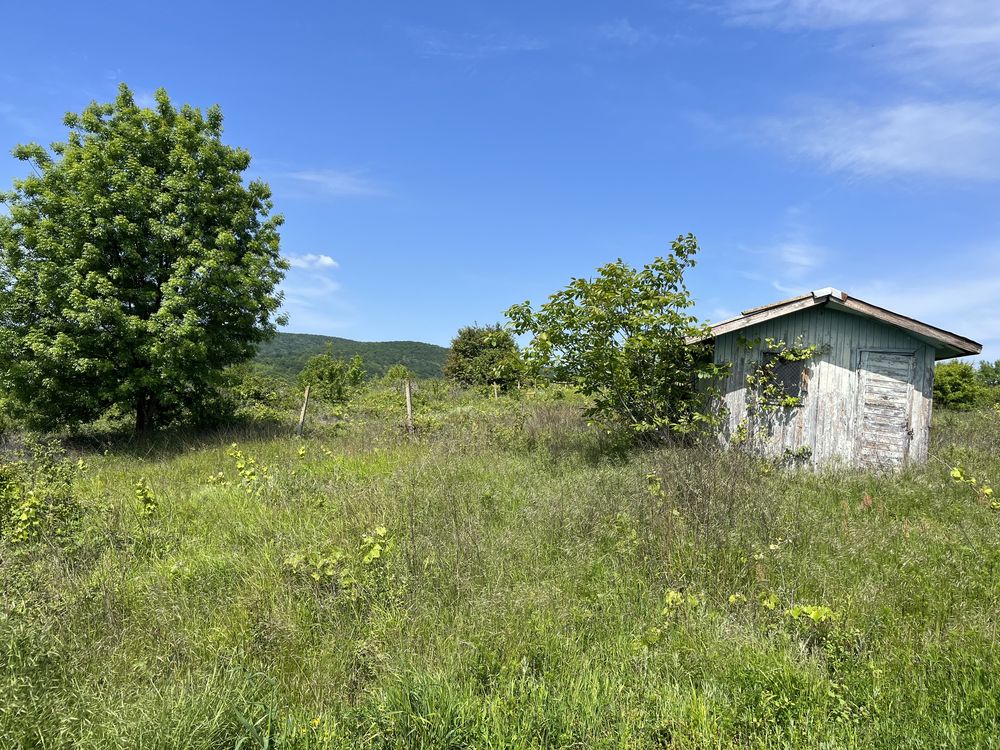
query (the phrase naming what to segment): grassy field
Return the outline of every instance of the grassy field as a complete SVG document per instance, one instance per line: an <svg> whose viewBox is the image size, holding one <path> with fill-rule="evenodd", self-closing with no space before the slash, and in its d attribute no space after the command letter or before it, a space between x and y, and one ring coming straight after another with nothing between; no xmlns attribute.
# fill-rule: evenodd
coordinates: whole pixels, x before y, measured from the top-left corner
<svg viewBox="0 0 1000 750"><path fill-rule="evenodd" d="M290 438L288 426L235 429L209 435L167 435L142 447L95 437L75 441L66 462L35 460L5 474L10 505L0 544L0 748L859 748L1000 747L1000 512L970 484L953 481L948 468L960 462L967 476L1000 478L1000 414L937 415L931 463L893 476L783 471L736 454L680 446L638 451L583 425L578 401L560 391L493 400L426 382L418 393L416 437L400 429L401 396L390 389L368 391L343 422L317 421L304 439Z"/></svg>

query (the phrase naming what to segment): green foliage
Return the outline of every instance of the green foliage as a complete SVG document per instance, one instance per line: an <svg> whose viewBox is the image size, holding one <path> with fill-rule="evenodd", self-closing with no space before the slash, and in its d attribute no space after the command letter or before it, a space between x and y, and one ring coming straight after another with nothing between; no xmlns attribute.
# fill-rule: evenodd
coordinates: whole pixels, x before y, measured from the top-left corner
<svg viewBox="0 0 1000 750"><path fill-rule="evenodd" d="M523 368L516 342L510 332L496 324L489 326L469 326L461 328L451 343L451 348L443 368L444 376L468 387L498 386L504 391L518 384L523 379Z"/></svg>
<svg viewBox="0 0 1000 750"><path fill-rule="evenodd" d="M967 410L973 408L984 395L984 390L977 379L975 367L968 363L955 360L939 364L935 367L934 378L933 396L935 404L943 407L960 410Z"/></svg>
<svg viewBox="0 0 1000 750"><path fill-rule="evenodd" d="M156 515L158 508L158 503L155 495L146 478L140 478L135 487L135 497L139 504L139 516L146 519L151 518Z"/></svg>
<svg viewBox="0 0 1000 750"><path fill-rule="evenodd" d="M0 539L13 544L22 544L40 540L56 543L65 541L74 529L79 515L79 504L73 489L73 481L82 464L72 464L57 443L29 439L22 450L0 465Z"/></svg>
<svg viewBox="0 0 1000 750"><path fill-rule="evenodd" d="M238 444L232 443L226 454L233 460L240 484L247 494L254 496L260 496L268 486L271 477L268 467L260 464L255 457L247 454L239 448ZM225 481L223 474L220 481Z"/></svg>
<svg viewBox="0 0 1000 750"><path fill-rule="evenodd" d="M981 385L987 388L1000 388L1000 360L989 362L984 360L980 362L976 371L977 378Z"/></svg>
<svg viewBox="0 0 1000 750"><path fill-rule="evenodd" d="M10 213L0 217L0 380L22 419L37 426L74 425L95 419L112 406L133 408L140 433L172 418L208 409L225 366L251 359L258 344L273 334L281 296L275 291L288 265L279 257L279 216L270 216L270 189L260 181L242 182L251 156L222 142L222 114L217 106L203 112L186 105L177 110L161 88L152 109L137 107L131 91L123 83L113 104L92 104L80 114L67 115L68 138L48 151L35 143L15 148L14 156L31 165L34 174L14 182L14 189L3 196Z"/></svg>
<svg viewBox="0 0 1000 750"><path fill-rule="evenodd" d="M288 383L281 379L261 372L259 368L251 364L231 368L226 374L228 382L227 394L232 403L234 417L238 420L245 420L255 423L280 422L287 417L289 411L295 407L296 398Z"/></svg>
<svg viewBox="0 0 1000 750"><path fill-rule="evenodd" d="M330 405L345 403L363 383L365 379L365 372L361 357L356 355L349 361L338 359L329 354L320 354L310 358L298 377L300 387L309 386L313 395Z"/></svg>
<svg viewBox="0 0 1000 750"><path fill-rule="evenodd" d="M395 364L391 366L383 377L383 380L388 384L393 385L397 385L407 380L416 380L416 375L404 365L400 364Z"/></svg>
<svg viewBox="0 0 1000 750"><path fill-rule="evenodd" d="M434 378L441 377L448 352L447 348L425 343L405 341L363 342L328 336L279 332L273 339L262 344L258 352L256 361L264 371L293 383L310 356L329 352L337 358L348 359L361 356L366 371L370 377L382 377L393 365L402 364L420 378Z"/></svg>
<svg viewBox="0 0 1000 750"><path fill-rule="evenodd" d="M527 301L506 311L516 333L532 333L533 339L526 351L526 360L538 370L551 372L557 380L570 381L594 401L589 415L605 423L618 423L639 432L689 432L717 421L707 407L716 391L712 385L727 369L712 363L712 345L701 341L710 331L687 311L694 303L683 281L685 271L694 265L698 242L691 234L674 240L668 258L658 258L637 271L620 260L601 267L595 279L575 279L535 311Z"/></svg>

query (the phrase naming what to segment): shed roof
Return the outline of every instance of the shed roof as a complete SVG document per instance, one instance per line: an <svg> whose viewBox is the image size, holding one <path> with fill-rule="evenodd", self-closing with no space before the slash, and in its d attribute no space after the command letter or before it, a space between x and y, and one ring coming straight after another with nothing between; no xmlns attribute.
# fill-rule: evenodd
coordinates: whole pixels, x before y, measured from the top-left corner
<svg viewBox="0 0 1000 750"><path fill-rule="evenodd" d="M833 287L827 287L788 299L745 310L738 316L712 325L712 338L806 309L823 306L843 312L873 319L905 330L915 337L934 347L937 360L981 353L982 345L972 340L861 300Z"/></svg>

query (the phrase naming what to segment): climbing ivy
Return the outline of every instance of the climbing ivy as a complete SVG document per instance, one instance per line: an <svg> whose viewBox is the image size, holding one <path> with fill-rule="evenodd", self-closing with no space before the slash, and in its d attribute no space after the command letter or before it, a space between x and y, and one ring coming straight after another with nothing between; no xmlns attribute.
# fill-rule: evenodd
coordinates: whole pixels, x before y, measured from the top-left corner
<svg viewBox="0 0 1000 750"><path fill-rule="evenodd" d="M803 399L801 395L787 393L776 375L776 369L780 363L809 361L820 352L820 347L815 344L805 344L800 335L791 345L782 339L766 338L747 339L741 336L738 340L739 345L749 352L764 344L764 353L760 361L753 365L745 378L746 417L738 424L731 441L735 445L753 444L760 441L773 416L780 412L789 410L802 405ZM792 454L796 457L809 457L801 448Z"/></svg>

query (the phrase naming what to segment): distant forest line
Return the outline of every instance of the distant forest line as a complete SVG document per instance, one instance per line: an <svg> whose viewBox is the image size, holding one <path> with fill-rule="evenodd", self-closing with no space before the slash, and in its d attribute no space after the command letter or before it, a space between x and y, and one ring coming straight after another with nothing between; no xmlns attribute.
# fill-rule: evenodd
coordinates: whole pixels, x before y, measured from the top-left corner
<svg viewBox="0 0 1000 750"><path fill-rule="evenodd" d="M363 342L342 338L322 335L279 332L273 339L261 345L256 358L257 364L268 373L287 380L293 380L303 368L309 358L318 354L330 353L337 358L349 359L357 355L361 357L368 377L382 377L393 364L403 364L417 376L422 378L441 377L443 366L449 350L444 347L426 343L409 341Z"/></svg>

